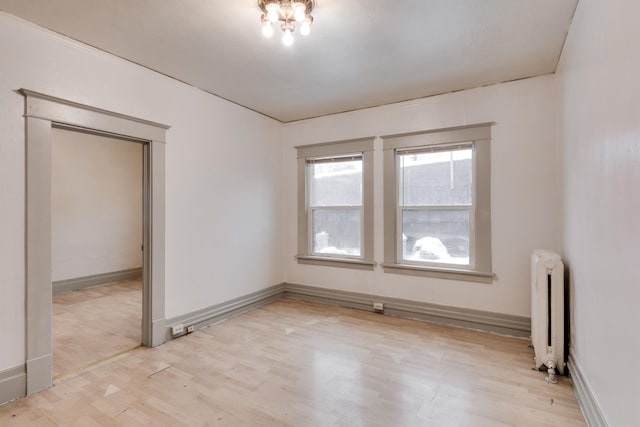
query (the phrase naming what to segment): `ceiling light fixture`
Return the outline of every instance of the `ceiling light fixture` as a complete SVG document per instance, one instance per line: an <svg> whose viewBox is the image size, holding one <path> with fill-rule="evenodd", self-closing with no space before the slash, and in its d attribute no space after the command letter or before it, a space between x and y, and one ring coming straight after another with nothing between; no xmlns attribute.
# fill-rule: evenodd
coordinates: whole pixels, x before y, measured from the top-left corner
<svg viewBox="0 0 640 427"><path fill-rule="evenodd" d="M310 13L313 9L315 4L315 0L298 0L294 1L278 0L258 0L258 5L264 13L261 17L262 27L262 32L265 37L270 37L274 34L273 25L281 21L281 28L284 33L281 41L287 46L292 45L294 40L292 34L295 30L295 23L300 23L300 35L307 36L310 32L310 28L313 18Z"/></svg>

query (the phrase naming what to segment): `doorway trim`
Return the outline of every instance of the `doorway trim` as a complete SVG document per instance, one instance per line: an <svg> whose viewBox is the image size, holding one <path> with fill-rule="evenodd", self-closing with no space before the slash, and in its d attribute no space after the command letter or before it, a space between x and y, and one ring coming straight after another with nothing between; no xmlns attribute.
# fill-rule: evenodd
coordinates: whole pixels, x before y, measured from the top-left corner
<svg viewBox="0 0 640 427"><path fill-rule="evenodd" d="M51 327L52 305L51 246L51 127L69 128L137 141L143 144L143 291L142 344L151 347L159 345L166 341L165 326L165 157L166 131L169 126L85 105L21 88L20 93L25 96L26 194L26 239L25 268L26 294L26 395L51 387L52 383L52 334Z"/></svg>

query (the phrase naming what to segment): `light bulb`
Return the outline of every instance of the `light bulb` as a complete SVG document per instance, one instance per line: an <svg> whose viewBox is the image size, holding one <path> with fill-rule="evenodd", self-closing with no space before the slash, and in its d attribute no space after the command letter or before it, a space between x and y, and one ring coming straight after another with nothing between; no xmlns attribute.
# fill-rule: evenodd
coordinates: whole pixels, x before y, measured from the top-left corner
<svg viewBox="0 0 640 427"><path fill-rule="evenodd" d="M304 4L300 3L295 3L294 6L294 17L295 21L300 22L302 22L305 18L305 12L306 8Z"/></svg>
<svg viewBox="0 0 640 427"><path fill-rule="evenodd" d="M294 40L290 29L286 29L283 36L282 41L285 46L290 46L292 45Z"/></svg>
<svg viewBox="0 0 640 427"><path fill-rule="evenodd" d="M300 34L303 36L305 36L309 35L310 31L310 24L309 20L305 20L302 24L300 30Z"/></svg>
<svg viewBox="0 0 640 427"><path fill-rule="evenodd" d="M277 22L279 18L278 13L279 6L277 3L271 2L273 3L269 3L265 6L267 13L267 19L273 23Z"/></svg>
<svg viewBox="0 0 640 427"><path fill-rule="evenodd" d="M263 22L262 33L265 37L270 38L273 34L273 29L270 21L269 20L265 20L264 24Z"/></svg>

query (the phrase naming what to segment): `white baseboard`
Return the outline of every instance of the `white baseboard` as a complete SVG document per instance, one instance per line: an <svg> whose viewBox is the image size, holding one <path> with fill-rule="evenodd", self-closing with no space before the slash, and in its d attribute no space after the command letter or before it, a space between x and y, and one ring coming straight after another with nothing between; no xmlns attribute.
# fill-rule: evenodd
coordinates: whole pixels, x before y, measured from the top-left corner
<svg viewBox="0 0 640 427"><path fill-rule="evenodd" d="M574 387L574 392L585 419L589 427L608 427L608 424L592 391L577 360L570 353L567 365Z"/></svg>

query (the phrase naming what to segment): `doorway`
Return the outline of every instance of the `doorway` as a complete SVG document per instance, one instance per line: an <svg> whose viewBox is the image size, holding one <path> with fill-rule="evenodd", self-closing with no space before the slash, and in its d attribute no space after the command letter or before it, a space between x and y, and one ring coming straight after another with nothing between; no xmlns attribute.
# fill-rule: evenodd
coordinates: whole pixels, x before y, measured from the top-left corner
<svg viewBox="0 0 640 427"><path fill-rule="evenodd" d="M143 178L142 315L142 345L155 346L167 341L168 333L165 325L164 302L165 205L165 134L168 126L140 119L27 90L21 88L20 93L25 96L26 158L26 378L26 394L31 394L52 386L52 306L51 201L51 156L52 132L54 128L61 128L134 141L143 144Z"/></svg>
<svg viewBox="0 0 640 427"><path fill-rule="evenodd" d="M51 161L51 206L53 303L52 318L53 380L139 346L142 341L142 231L144 222L142 189L143 165L143 143L54 126L52 130Z"/></svg>

